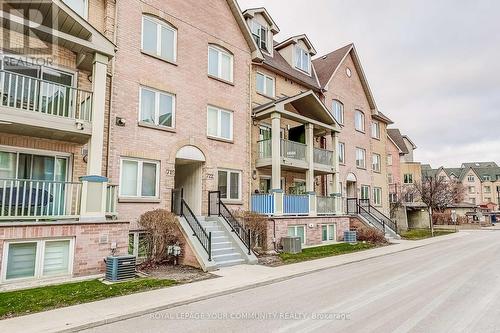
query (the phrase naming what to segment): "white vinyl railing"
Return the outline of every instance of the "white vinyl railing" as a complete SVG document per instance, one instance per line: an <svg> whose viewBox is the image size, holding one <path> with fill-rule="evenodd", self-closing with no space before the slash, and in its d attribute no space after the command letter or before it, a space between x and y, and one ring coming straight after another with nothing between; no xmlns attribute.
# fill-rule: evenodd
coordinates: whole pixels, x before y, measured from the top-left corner
<svg viewBox="0 0 500 333"><path fill-rule="evenodd" d="M26 219L43 220L48 220L78 218L80 213L81 189L81 183L38 180L6 179L0 179L0 220L21 220Z"/></svg>
<svg viewBox="0 0 500 333"><path fill-rule="evenodd" d="M314 148L314 153L313 159L314 157L314 163L331 166L333 166L334 160L334 152L329 150L318 148Z"/></svg>
<svg viewBox="0 0 500 333"><path fill-rule="evenodd" d="M48 81L3 70L0 70L0 106L10 107L26 111L36 112L49 115L90 122L92 118L92 92Z"/></svg>

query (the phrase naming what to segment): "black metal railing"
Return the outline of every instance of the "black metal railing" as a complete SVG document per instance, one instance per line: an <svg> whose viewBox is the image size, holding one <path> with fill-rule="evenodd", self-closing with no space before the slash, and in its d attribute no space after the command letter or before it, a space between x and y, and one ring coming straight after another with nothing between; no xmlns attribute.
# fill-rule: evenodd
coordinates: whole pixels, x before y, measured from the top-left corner
<svg viewBox="0 0 500 333"><path fill-rule="evenodd" d="M193 236L195 236L198 240L208 255L208 261L211 261L212 257L211 253L212 245L212 236L211 232L207 232L200 223L195 215L189 206L183 198L183 189L172 189L172 199L171 201L172 209L171 209L174 214L184 217L193 232Z"/></svg>
<svg viewBox="0 0 500 333"><path fill-rule="evenodd" d="M370 214L371 214L375 217L381 221L383 221L385 225L389 227L391 229L396 233L397 233L397 224L384 214L381 212L376 208L372 206L370 206Z"/></svg>
<svg viewBox="0 0 500 333"><path fill-rule="evenodd" d="M381 221L377 219L364 207L360 205L358 205L359 214L363 217L375 227L385 233L385 226L386 228L384 221Z"/></svg>
<svg viewBox="0 0 500 333"><path fill-rule="evenodd" d="M238 237L244 244L247 248L249 256L251 253L251 233L250 229L245 230L244 226L242 226L227 207L222 201L220 197L220 191L210 191L208 199L209 216L214 215L221 216L228 223L231 228L232 232L235 232Z"/></svg>

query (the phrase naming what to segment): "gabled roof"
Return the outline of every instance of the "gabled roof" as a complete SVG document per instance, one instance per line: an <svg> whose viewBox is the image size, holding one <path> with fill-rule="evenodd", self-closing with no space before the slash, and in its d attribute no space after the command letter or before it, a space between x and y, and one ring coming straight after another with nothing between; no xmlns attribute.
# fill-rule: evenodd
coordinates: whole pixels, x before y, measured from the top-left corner
<svg viewBox="0 0 500 333"><path fill-rule="evenodd" d="M262 15L264 18L268 23L273 34L277 34L280 31L277 25L274 21L271 16L268 12L264 7L259 7L255 8L250 8L243 11L243 16L246 18L253 18L257 13Z"/></svg>
<svg viewBox="0 0 500 333"><path fill-rule="evenodd" d="M477 168L483 168L498 167L497 163L495 162L465 162L467 163L463 163L462 166L464 168L470 168L468 167Z"/></svg>
<svg viewBox="0 0 500 333"><path fill-rule="evenodd" d="M351 54L354 64L356 70L359 75L360 79L371 109L376 111L377 107L376 103L360 61L357 51L353 43L352 43L337 50L313 60L313 64L316 70L322 88L327 89L330 82L340 66L350 53Z"/></svg>
<svg viewBox="0 0 500 333"><path fill-rule="evenodd" d="M372 118L383 122L387 124L394 124L394 122L384 114L382 112L378 111L377 113L372 115Z"/></svg>
<svg viewBox="0 0 500 333"><path fill-rule="evenodd" d="M407 154L410 152L409 151L404 141L404 138L399 129L387 129L387 133L390 138L396 145L403 154Z"/></svg>
<svg viewBox="0 0 500 333"><path fill-rule="evenodd" d="M288 78L306 86L307 87L316 91L319 91L321 87L319 85L317 80L316 75L314 70L311 71L311 76L293 68L283 57L276 49L272 56L264 53L264 61L261 65ZM275 45L278 44L274 41Z"/></svg>
<svg viewBox="0 0 500 333"><path fill-rule="evenodd" d="M254 40L247 24L244 18L240 8L236 0L226 0L236 21L249 47L252 52L252 59L255 61L263 61L263 54L257 46Z"/></svg>
<svg viewBox="0 0 500 333"><path fill-rule="evenodd" d="M406 135L403 135L403 138L407 140L412 146L413 149L417 149L417 147L413 141Z"/></svg>
<svg viewBox="0 0 500 333"><path fill-rule="evenodd" d="M275 45L275 50L278 50L291 44L296 44L299 40L303 40L309 49L311 54L314 55L317 53L312 43L309 39L305 34L303 34L299 35L290 37L283 41Z"/></svg>

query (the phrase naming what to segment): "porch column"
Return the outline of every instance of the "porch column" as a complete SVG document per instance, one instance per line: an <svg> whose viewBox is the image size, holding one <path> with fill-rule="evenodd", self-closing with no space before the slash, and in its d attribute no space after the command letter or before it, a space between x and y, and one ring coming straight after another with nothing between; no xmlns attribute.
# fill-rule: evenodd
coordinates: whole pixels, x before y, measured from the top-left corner
<svg viewBox="0 0 500 333"><path fill-rule="evenodd" d="M331 136L332 140L334 155L334 173L332 176L332 183L333 181L332 188L333 192L337 199L335 207L335 214L339 215L343 214L342 199L341 195L342 191L340 183L339 157L339 153L338 149L339 145L338 134L337 132L332 132Z"/></svg>
<svg viewBox="0 0 500 333"><path fill-rule="evenodd" d="M272 159L272 172L271 185L272 191L274 198L274 215L283 215L283 189L281 189L281 139L280 135L281 131L281 114L277 112L273 112L271 115L271 141L272 147L271 151Z"/></svg>
<svg viewBox="0 0 500 333"><path fill-rule="evenodd" d="M108 57L97 52L94 57L93 65L92 82L92 135L88 147L88 156L87 175L101 175L102 171L102 161L104 137L105 108L106 96L106 79L107 73Z"/></svg>
<svg viewBox="0 0 500 333"><path fill-rule="evenodd" d="M306 190L308 194L309 198L309 215L316 216L316 196L315 189L314 166L314 125L308 122L305 126L305 133L306 153L306 160L308 165L308 169L306 171Z"/></svg>

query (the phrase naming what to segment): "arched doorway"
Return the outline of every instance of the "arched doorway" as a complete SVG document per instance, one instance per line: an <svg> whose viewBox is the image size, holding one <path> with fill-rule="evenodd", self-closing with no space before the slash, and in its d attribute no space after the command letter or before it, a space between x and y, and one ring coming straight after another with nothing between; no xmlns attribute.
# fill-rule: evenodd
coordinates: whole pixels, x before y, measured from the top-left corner
<svg viewBox="0 0 500 333"><path fill-rule="evenodd" d="M347 176L346 181L346 192L347 198L357 198L357 178L355 174L351 173L350 172Z"/></svg>
<svg viewBox="0 0 500 333"><path fill-rule="evenodd" d="M201 150L194 146L189 145L180 148L176 154L175 167L175 183L174 187L177 189L183 189L183 195L184 199L195 215L200 216L201 214L202 200L202 166L205 161L205 156Z"/></svg>

